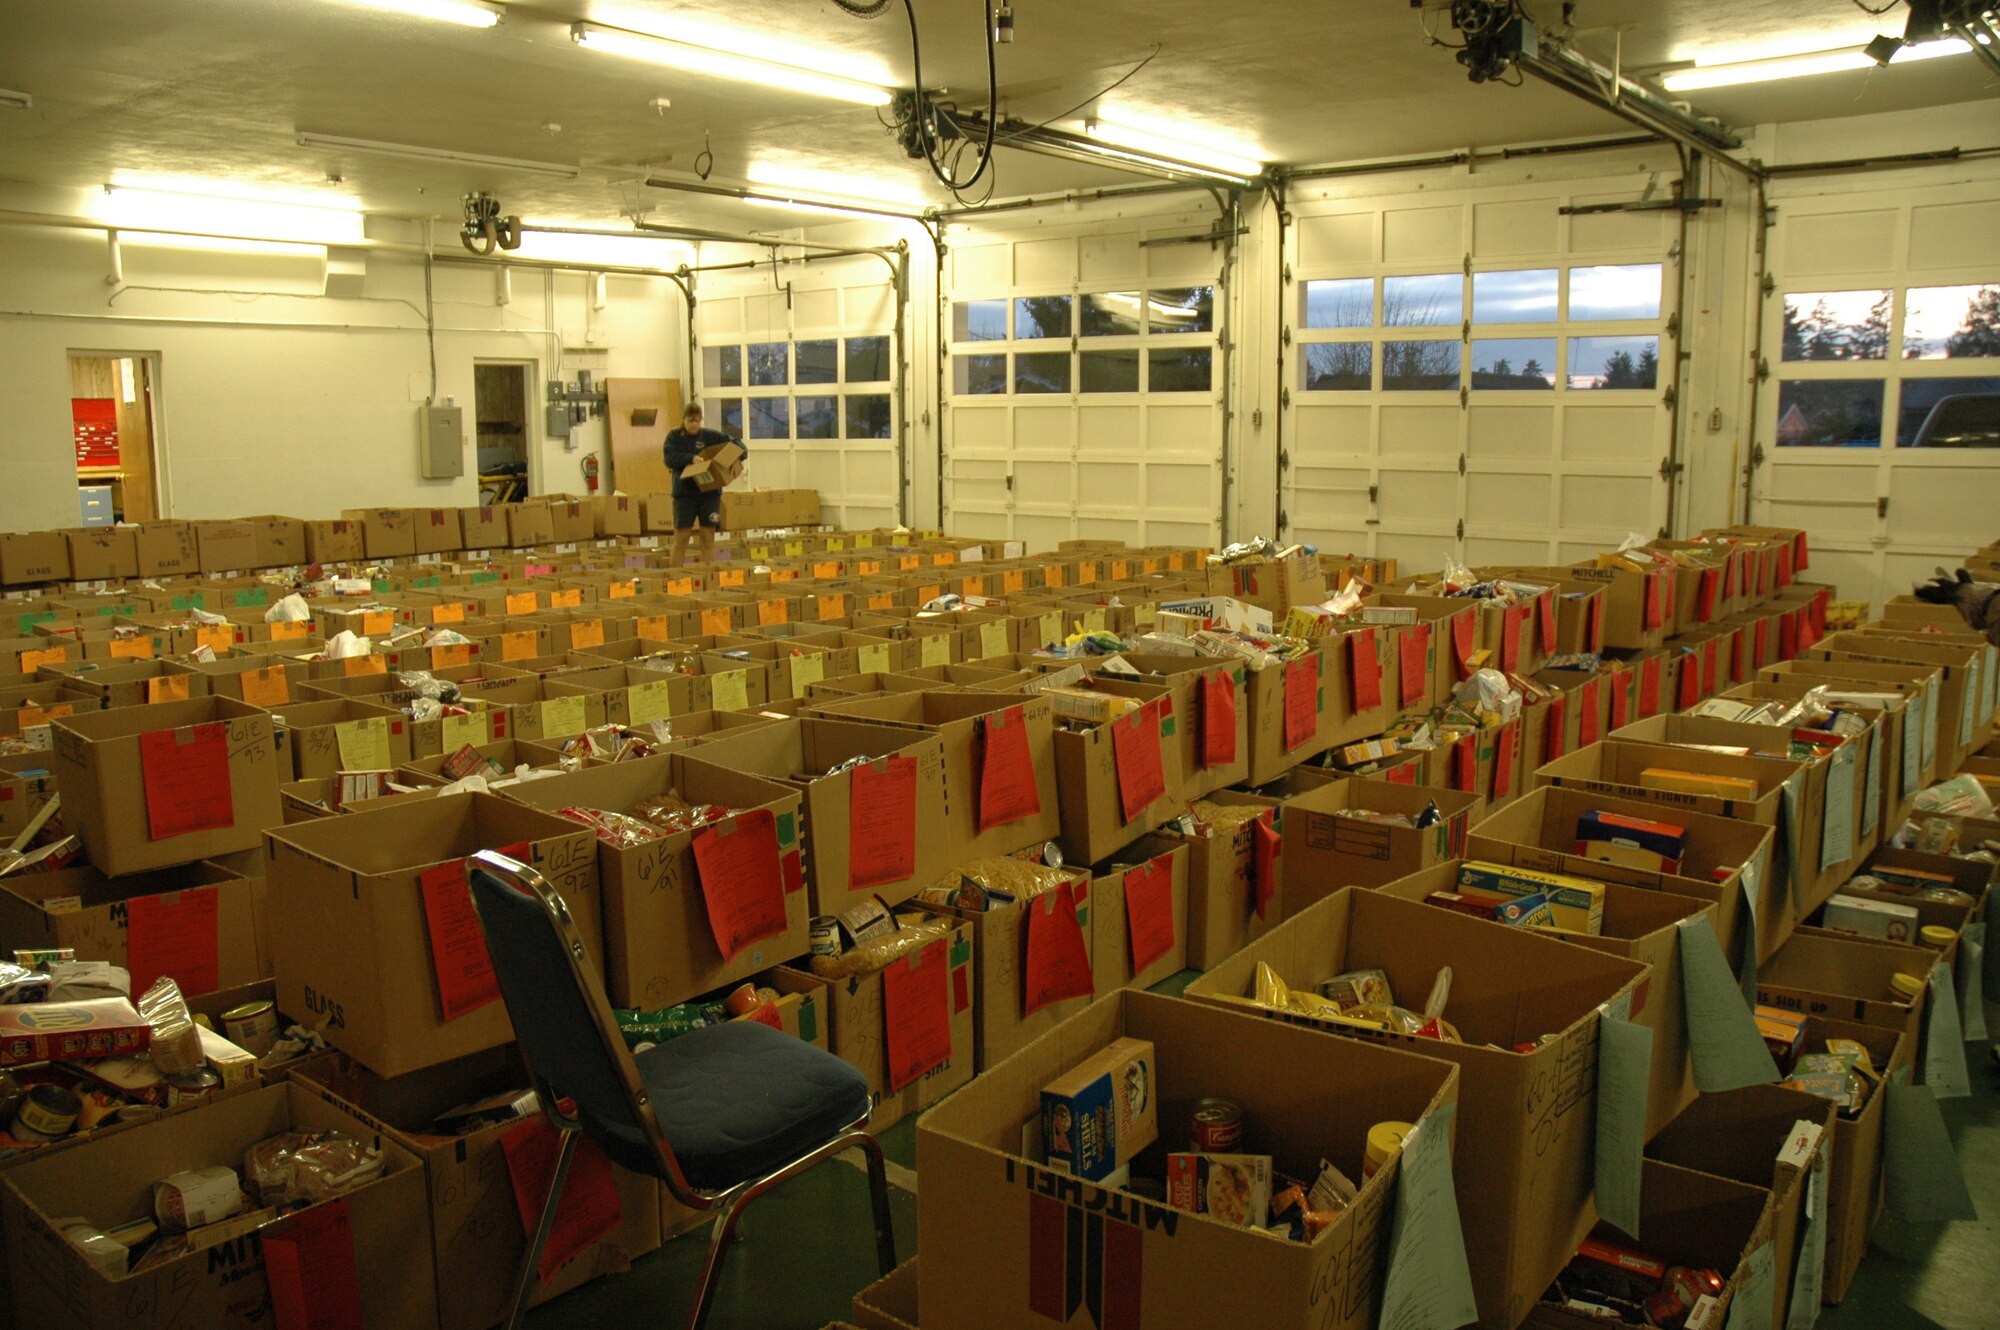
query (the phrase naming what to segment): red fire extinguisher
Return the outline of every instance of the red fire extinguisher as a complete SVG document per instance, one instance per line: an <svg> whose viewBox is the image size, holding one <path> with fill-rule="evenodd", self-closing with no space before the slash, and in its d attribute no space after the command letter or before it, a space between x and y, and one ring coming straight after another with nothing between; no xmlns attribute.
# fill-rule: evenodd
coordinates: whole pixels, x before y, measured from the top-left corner
<svg viewBox="0 0 2000 1330"><path fill-rule="evenodd" d="M592 494L596 493L599 487L599 476L600 464L596 454L592 453L585 456L582 461L582 469L588 492Z"/></svg>

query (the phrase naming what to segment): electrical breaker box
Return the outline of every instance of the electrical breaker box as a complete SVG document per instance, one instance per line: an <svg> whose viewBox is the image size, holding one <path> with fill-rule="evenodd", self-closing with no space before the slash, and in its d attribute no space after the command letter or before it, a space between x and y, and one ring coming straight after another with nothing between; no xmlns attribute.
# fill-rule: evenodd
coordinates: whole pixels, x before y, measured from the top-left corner
<svg viewBox="0 0 2000 1330"><path fill-rule="evenodd" d="M463 435L463 413L461 407L445 404L427 404L419 408L421 477L425 479L459 478L464 472Z"/></svg>

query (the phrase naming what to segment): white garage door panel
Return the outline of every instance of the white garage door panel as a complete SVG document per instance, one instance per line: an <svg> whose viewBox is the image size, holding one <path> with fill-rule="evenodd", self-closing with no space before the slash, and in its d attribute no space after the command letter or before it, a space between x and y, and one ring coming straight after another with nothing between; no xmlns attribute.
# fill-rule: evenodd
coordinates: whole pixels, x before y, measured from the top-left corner
<svg viewBox="0 0 2000 1330"><path fill-rule="evenodd" d="M1657 483L1657 478L1571 475L1563 477L1561 484L1561 500L1570 528L1587 528L1595 517L1597 529L1608 529L1605 519L1615 520L1617 514L1643 510L1645 496L1650 486Z"/></svg>
<svg viewBox="0 0 2000 1330"><path fill-rule="evenodd" d="M1212 490L1212 464L1174 464L1155 461L1146 467L1145 503L1152 509L1175 509L1200 511Z"/></svg>
<svg viewBox="0 0 2000 1330"><path fill-rule="evenodd" d="M841 455L802 450L794 456L793 480L798 487L839 492L845 489Z"/></svg>
<svg viewBox="0 0 2000 1330"><path fill-rule="evenodd" d="M1122 520L1102 516L1078 514L1076 525L1080 539L1117 540L1130 544L1143 543L1140 523L1127 519Z"/></svg>
<svg viewBox="0 0 2000 1330"><path fill-rule="evenodd" d="M1383 406L1380 412L1383 450L1386 455L1410 457L1457 457L1461 449L1460 428L1462 413L1455 404L1451 406Z"/></svg>
<svg viewBox="0 0 2000 1330"><path fill-rule="evenodd" d="M1505 257L1554 251L1558 245L1558 214L1543 200L1481 202L1474 207L1474 253L1484 257Z"/></svg>
<svg viewBox="0 0 2000 1330"><path fill-rule="evenodd" d="M1474 407L1467 412L1467 456L1474 462L1497 459L1513 459L1546 462L1553 454L1556 416L1553 407Z"/></svg>
<svg viewBox="0 0 2000 1330"><path fill-rule="evenodd" d="M1028 241L1015 244L1014 285L1022 287L1042 286L1068 289L1076 280L1078 261L1078 249L1076 241L1069 239L1052 239L1043 241Z"/></svg>
<svg viewBox="0 0 2000 1330"><path fill-rule="evenodd" d="M842 293L842 320L847 327L887 327L895 318L895 299L893 291L884 284L846 287Z"/></svg>
<svg viewBox="0 0 2000 1330"><path fill-rule="evenodd" d="M1297 438L1294 451L1300 456L1320 459L1344 456L1369 456L1372 452L1373 408L1365 405L1349 406L1304 405L1297 408L1295 420Z"/></svg>
<svg viewBox="0 0 2000 1330"><path fill-rule="evenodd" d="M1377 260L1375 213L1363 213L1304 217L1297 226L1297 241L1301 262L1315 270L1335 266L1354 267L1372 265Z"/></svg>
<svg viewBox="0 0 2000 1330"><path fill-rule="evenodd" d="M1145 251L1148 277L1154 283L1178 281L1194 284L1215 281L1222 265L1220 254L1211 250L1207 244L1184 244L1153 247Z"/></svg>
<svg viewBox="0 0 2000 1330"><path fill-rule="evenodd" d="M1072 538L1069 533L1073 530L1073 519L1069 513L1045 516L1027 512L1014 514L1011 525L1012 538L1024 541L1030 550L1054 550L1064 540Z"/></svg>
<svg viewBox="0 0 2000 1330"><path fill-rule="evenodd" d="M1074 412L1062 407L1036 406L1014 407L1013 447L1019 451L1052 452L1070 452L1077 448L1076 432L1078 423Z"/></svg>
<svg viewBox="0 0 2000 1330"><path fill-rule="evenodd" d="M1197 521L1177 522L1168 519L1152 518L1147 523L1148 538L1157 543L1204 547L1212 545L1214 537L1211 526L1206 522Z"/></svg>
<svg viewBox="0 0 2000 1330"><path fill-rule="evenodd" d="M1476 524L1482 529L1491 530L1495 527L1546 527L1551 519L1551 485L1547 474L1491 474L1474 471L1467 476L1467 509L1475 518L1467 523L1469 529Z"/></svg>
<svg viewBox="0 0 2000 1330"><path fill-rule="evenodd" d="M1148 453L1168 452L1213 457L1219 445L1220 423L1216 409L1205 404L1193 406L1173 406L1151 405L1146 410L1146 439Z"/></svg>
<svg viewBox="0 0 2000 1330"><path fill-rule="evenodd" d="M1657 430L1664 411L1655 407L1591 407L1564 410L1562 458L1575 462L1643 460L1657 456Z"/></svg>
<svg viewBox="0 0 2000 1330"><path fill-rule="evenodd" d="M1421 574L1442 571L1447 557L1456 557L1457 542L1454 536L1428 536L1420 534L1385 534L1378 541L1378 552L1381 556L1397 560L1399 581L1413 578Z"/></svg>
<svg viewBox="0 0 2000 1330"><path fill-rule="evenodd" d="M1081 461L1077 467L1079 487L1087 505L1094 508L1114 507L1130 501L1130 496L1138 494L1143 472L1137 463L1117 464Z"/></svg>
<svg viewBox="0 0 2000 1330"><path fill-rule="evenodd" d="M1383 521L1408 526L1451 529L1456 525L1458 510L1458 477L1455 470L1429 472L1396 470L1385 467L1380 473L1378 507Z"/></svg>
<svg viewBox="0 0 2000 1330"><path fill-rule="evenodd" d="M1912 208L1910 224L1910 267L1921 268L1941 265L2000 264L2000 201L1982 200Z"/></svg>
<svg viewBox="0 0 2000 1330"><path fill-rule="evenodd" d="M1482 537L1469 526L1465 544L1467 563L1472 566L1487 565L1502 565L1541 566L1549 559L1549 544L1544 541L1517 541Z"/></svg>
<svg viewBox="0 0 2000 1330"><path fill-rule="evenodd" d="M1131 453L1139 448L1143 427L1141 409L1137 406L1097 406L1083 405L1074 412L1079 453ZM1029 408L1025 410L1044 410L1064 418L1066 431L1071 412L1057 408ZM1022 446L1027 446L1027 438L1024 434Z"/></svg>
<svg viewBox="0 0 2000 1330"><path fill-rule="evenodd" d="M1370 516L1369 490L1370 472L1309 467L1297 477L1292 492L1292 522L1295 527L1316 530L1361 530Z"/></svg>
<svg viewBox="0 0 2000 1330"><path fill-rule="evenodd" d="M1464 253L1464 209L1458 206L1390 209L1383 214L1383 260L1390 265L1436 262L1456 263Z"/></svg>
<svg viewBox="0 0 2000 1330"><path fill-rule="evenodd" d="M1023 492L1040 495L1073 495L1075 473L1072 463L1067 460L1057 461L1020 459L1013 462L1017 488Z"/></svg>
<svg viewBox="0 0 2000 1330"><path fill-rule="evenodd" d="M960 244L949 251L948 258L951 284L955 290L982 294L1007 288L1011 283L1011 253L1006 245L974 245Z"/></svg>
<svg viewBox="0 0 2000 1330"><path fill-rule="evenodd" d="M1080 243L1080 278L1086 284L1138 281L1145 272L1145 252L1139 246L1137 236L1132 233L1106 236L1084 236Z"/></svg>
<svg viewBox="0 0 2000 1330"><path fill-rule="evenodd" d="M740 333L743 326L743 311L741 298L722 298L712 299L703 294L698 300L697 313L700 339L727 338Z"/></svg>
<svg viewBox="0 0 2000 1330"><path fill-rule="evenodd" d="M1889 484L1889 524L1905 544L1947 550L1959 555L2000 538L2000 476L1985 468L1949 466L1907 467L1892 471ZM1967 503L1963 496L1983 491L1988 501Z"/></svg>
<svg viewBox="0 0 2000 1330"><path fill-rule="evenodd" d="M1008 424L1006 408L983 408L957 405L953 410L954 433L961 447L961 456L969 456L985 451L999 452L1005 450L1007 445Z"/></svg>
<svg viewBox="0 0 2000 1330"><path fill-rule="evenodd" d="M1602 212L1577 215L1568 219L1568 245L1572 252L1660 254L1672 245L1677 237L1669 214L1664 212ZM1579 206L1603 203L1629 202L1633 196L1628 186L1618 192L1577 194L1570 202Z"/></svg>
<svg viewBox="0 0 2000 1330"><path fill-rule="evenodd" d="M837 290L807 290L794 293L792 326L799 331L821 331L837 329L840 325L840 296Z"/></svg>
<svg viewBox="0 0 2000 1330"><path fill-rule="evenodd" d="M1879 270L1893 266L1897 214L1894 209L1798 215L1785 224L1788 276L1814 276Z"/></svg>

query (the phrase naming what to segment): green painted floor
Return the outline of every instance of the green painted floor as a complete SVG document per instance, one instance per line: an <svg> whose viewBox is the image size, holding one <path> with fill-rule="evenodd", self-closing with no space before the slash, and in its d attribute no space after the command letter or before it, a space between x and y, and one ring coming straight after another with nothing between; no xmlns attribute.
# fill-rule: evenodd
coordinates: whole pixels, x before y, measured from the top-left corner
<svg viewBox="0 0 2000 1330"><path fill-rule="evenodd" d="M1823 1309L1818 1330L1973 1330L2000 1325L2000 1070L1982 1047L1969 1048L1974 1095L1944 1103L1944 1113L1982 1220L1916 1227L1885 1216L1876 1231L1874 1246L1842 1305ZM851 1295L876 1278L865 1178L859 1167L835 1160L757 1200L731 1251L708 1325L710 1330L813 1330L849 1315ZM629 1330L682 1325L706 1248L705 1227L638 1261L629 1273L587 1285L532 1312L526 1322L534 1330ZM915 1253L916 1197L898 1189L894 1208L899 1255ZM882 1135L892 1163L914 1168L915 1120L906 1120ZM1157 985L1155 991L1178 994L1196 975L1190 970Z"/></svg>

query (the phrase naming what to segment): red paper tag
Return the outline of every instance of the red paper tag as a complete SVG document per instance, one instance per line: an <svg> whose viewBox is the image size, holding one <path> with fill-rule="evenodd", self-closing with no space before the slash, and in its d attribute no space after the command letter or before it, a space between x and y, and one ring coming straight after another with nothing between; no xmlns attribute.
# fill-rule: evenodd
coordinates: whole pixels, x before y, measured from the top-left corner
<svg viewBox="0 0 2000 1330"><path fill-rule="evenodd" d="M1164 797L1166 790L1158 719L1155 704L1150 702L1112 723L1112 736L1120 802L1124 821L1134 821L1154 802Z"/></svg>
<svg viewBox="0 0 2000 1330"><path fill-rule="evenodd" d="M1356 714L1379 708L1382 704L1382 673L1376 629L1364 628L1348 635L1352 650L1352 663L1351 667L1353 703Z"/></svg>
<svg viewBox="0 0 2000 1330"><path fill-rule="evenodd" d="M1172 891L1172 861L1170 855L1161 855L1143 866L1126 871L1124 878L1125 905L1132 973L1139 975L1171 951L1175 942Z"/></svg>
<svg viewBox="0 0 2000 1330"><path fill-rule="evenodd" d="M732 959L753 942L782 933L786 925L784 872L780 863L775 816L769 809L754 809L695 833L691 843L708 918L718 949L725 959Z"/></svg>
<svg viewBox="0 0 2000 1330"><path fill-rule="evenodd" d="M951 1059L951 999L948 987L949 941L940 937L913 955L894 960L883 970L883 992L887 1085L892 1092L901 1090Z"/></svg>
<svg viewBox="0 0 2000 1330"><path fill-rule="evenodd" d="M1644 615L1644 626L1648 629L1662 626L1665 620L1667 589L1671 582L1671 574L1663 570L1647 574L1645 592Z"/></svg>
<svg viewBox="0 0 2000 1330"><path fill-rule="evenodd" d="M1557 634L1557 594L1551 591L1538 599L1537 606L1542 650L1545 655L1555 655Z"/></svg>
<svg viewBox="0 0 2000 1330"><path fill-rule="evenodd" d="M1412 761L1404 761L1386 770L1383 777L1390 783L1408 786L1414 786L1416 782L1416 763Z"/></svg>
<svg viewBox="0 0 2000 1330"><path fill-rule="evenodd" d="M1451 629L1455 654L1461 677L1469 677L1472 672L1471 660L1474 654L1476 628L1475 611L1468 609L1458 613L1451 621Z"/></svg>
<svg viewBox="0 0 2000 1330"><path fill-rule="evenodd" d="M1499 728L1496 737L1493 792L1494 798L1501 798L1511 793L1515 762L1515 755L1520 743L1521 722L1518 718L1507 722Z"/></svg>
<svg viewBox="0 0 2000 1330"><path fill-rule="evenodd" d="M1503 609L1502 652L1502 669L1508 673L1516 673L1520 670L1523 632L1528 620L1528 609L1516 606Z"/></svg>
<svg viewBox="0 0 2000 1330"><path fill-rule="evenodd" d="M1826 634L1826 620L1831 598L1831 591L1821 591L1809 603L1808 608L1816 640Z"/></svg>
<svg viewBox="0 0 2000 1330"><path fill-rule="evenodd" d="M985 716L981 729L984 737L978 796L978 830L982 832L1040 814L1042 808L1027 737L1023 708L1018 706Z"/></svg>
<svg viewBox="0 0 2000 1330"><path fill-rule="evenodd" d="M1700 621L1705 623L1713 620L1720 589L1721 575L1719 571L1714 569L1706 569L1700 573L1698 600L1698 616Z"/></svg>
<svg viewBox="0 0 2000 1330"><path fill-rule="evenodd" d="M1454 788L1466 792L1477 792L1477 735L1466 735L1457 740L1452 756Z"/></svg>
<svg viewBox="0 0 2000 1330"><path fill-rule="evenodd" d="M1090 959L1077 914L1072 883L1029 900L1024 995L1024 1015L1032 1016L1045 1005L1095 993Z"/></svg>
<svg viewBox="0 0 2000 1330"><path fill-rule="evenodd" d="M545 1283L564 1266L618 1228L624 1217L610 1160L588 1136L582 1138L573 1153L551 1230L538 1264L538 1280ZM546 1120L538 1116L507 1131L501 1141L524 1234L531 1235L540 1217L551 1187L561 1140Z"/></svg>
<svg viewBox="0 0 2000 1330"><path fill-rule="evenodd" d="M1431 636L1431 627L1425 623L1404 628L1399 641L1402 704L1406 706L1428 697L1428 658Z"/></svg>
<svg viewBox="0 0 2000 1330"><path fill-rule="evenodd" d="M1544 762L1551 761L1562 756L1566 750L1566 730L1567 694L1557 693L1549 699L1548 714L1544 732Z"/></svg>
<svg viewBox="0 0 2000 1330"><path fill-rule="evenodd" d="M1216 670L1202 676L1202 767L1208 769L1234 763L1237 756L1237 707L1235 677L1230 671Z"/></svg>
<svg viewBox="0 0 2000 1330"><path fill-rule="evenodd" d="M1809 562L1806 533L1802 530L1795 535L1793 543L1793 565L1796 571L1805 571L1809 566Z"/></svg>
<svg viewBox="0 0 2000 1330"><path fill-rule="evenodd" d="M1789 544L1778 548L1776 580L1779 587L1789 586L1794 581L1794 557L1795 549L1793 545Z"/></svg>
<svg viewBox="0 0 2000 1330"><path fill-rule="evenodd" d="M1259 919L1268 918L1269 908L1276 894L1279 868L1282 854L1282 835L1274 825L1274 815L1271 810L1258 815L1252 824L1252 875L1254 911Z"/></svg>
<svg viewBox="0 0 2000 1330"><path fill-rule="evenodd" d="M743 1018L783 1032L784 1026L775 1004L767 1001L761 1003Z"/></svg>
<svg viewBox="0 0 2000 1330"><path fill-rule="evenodd" d="M447 1022L489 1004L500 996L497 980L470 895L465 860L457 859L428 868L419 878L442 1017Z"/></svg>
<svg viewBox="0 0 2000 1330"><path fill-rule="evenodd" d="M1599 741L1601 732L1600 725L1600 681L1594 677L1583 684L1580 691L1579 747L1586 747Z"/></svg>
<svg viewBox="0 0 2000 1330"><path fill-rule="evenodd" d="M1661 709L1661 692L1662 657L1652 656L1642 661L1640 676L1640 719L1648 718L1659 713Z"/></svg>
<svg viewBox="0 0 2000 1330"><path fill-rule="evenodd" d="M858 767L852 772L850 814L850 889L860 890L908 879L916 872L916 800L917 766L915 757L890 757Z"/></svg>
<svg viewBox="0 0 2000 1330"><path fill-rule="evenodd" d="M1760 669L1770 663L1769 649L1769 617L1759 617L1754 624L1754 669Z"/></svg>
<svg viewBox="0 0 2000 1330"><path fill-rule="evenodd" d="M1292 751L1302 746L1312 738L1317 726L1319 661L1315 654L1285 664L1283 740L1285 751Z"/></svg>
<svg viewBox="0 0 2000 1330"><path fill-rule="evenodd" d="M219 896L214 887L131 897L126 903L128 968L132 994L144 994L161 975L171 976L186 996L192 997L214 992L220 987L217 925Z"/></svg>
<svg viewBox="0 0 2000 1330"><path fill-rule="evenodd" d="M179 729L147 732L138 736L150 840L159 841L175 836L232 827L235 821L230 777L226 725L208 722Z"/></svg>
<svg viewBox="0 0 2000 1330"><path fill-rule="evenodd" d="M1613 732L1627 725L1631 693L1631 671L1618 669L1611 674L1611 692L1609 700L1609 727Z"/></svg>
<svg viewBox="0 0 2000 1330"><path fill-rule="evenodd" d="M1678 710L1684 711L1692 709L1701 699L1700 667L1698 659L1693 653L1682 653L1678 658L1679 667L1678 686Z"/></svg>
<svg viewBox="0 0 2000 1330"><path fill-rule="evenodd" d="M1704 695L1712 695L1716 692L1718 683L1717 676L1718 654L1716 640L1711 638L1703 642L1700 651L1700 670L1701 688Z"/></svg>
<svg viewBox="0 0 2000 1330"><path fill-rule="evenodd" d="M1799 652L1798 633L1798 623L1801 611L1793 610L1779 616L1779 637L1778 660L1787 661L1795 658Z"/></svg>
<svg viewBox="0 0 2000 1330"><path fill-rule="evenodd" d="M1740 629L1731 636L1731 678L1741 683L1747 681L1744 665L1744 636Z"/></svg>
<svg viewBox="0 0 2000 1330"><path fill-rule="evenodd" d="M275 1330L362 1330L363 1322L356 1255L347 1201L334 1199L298 1212L261 1230L260 1241Z"/></svg>

